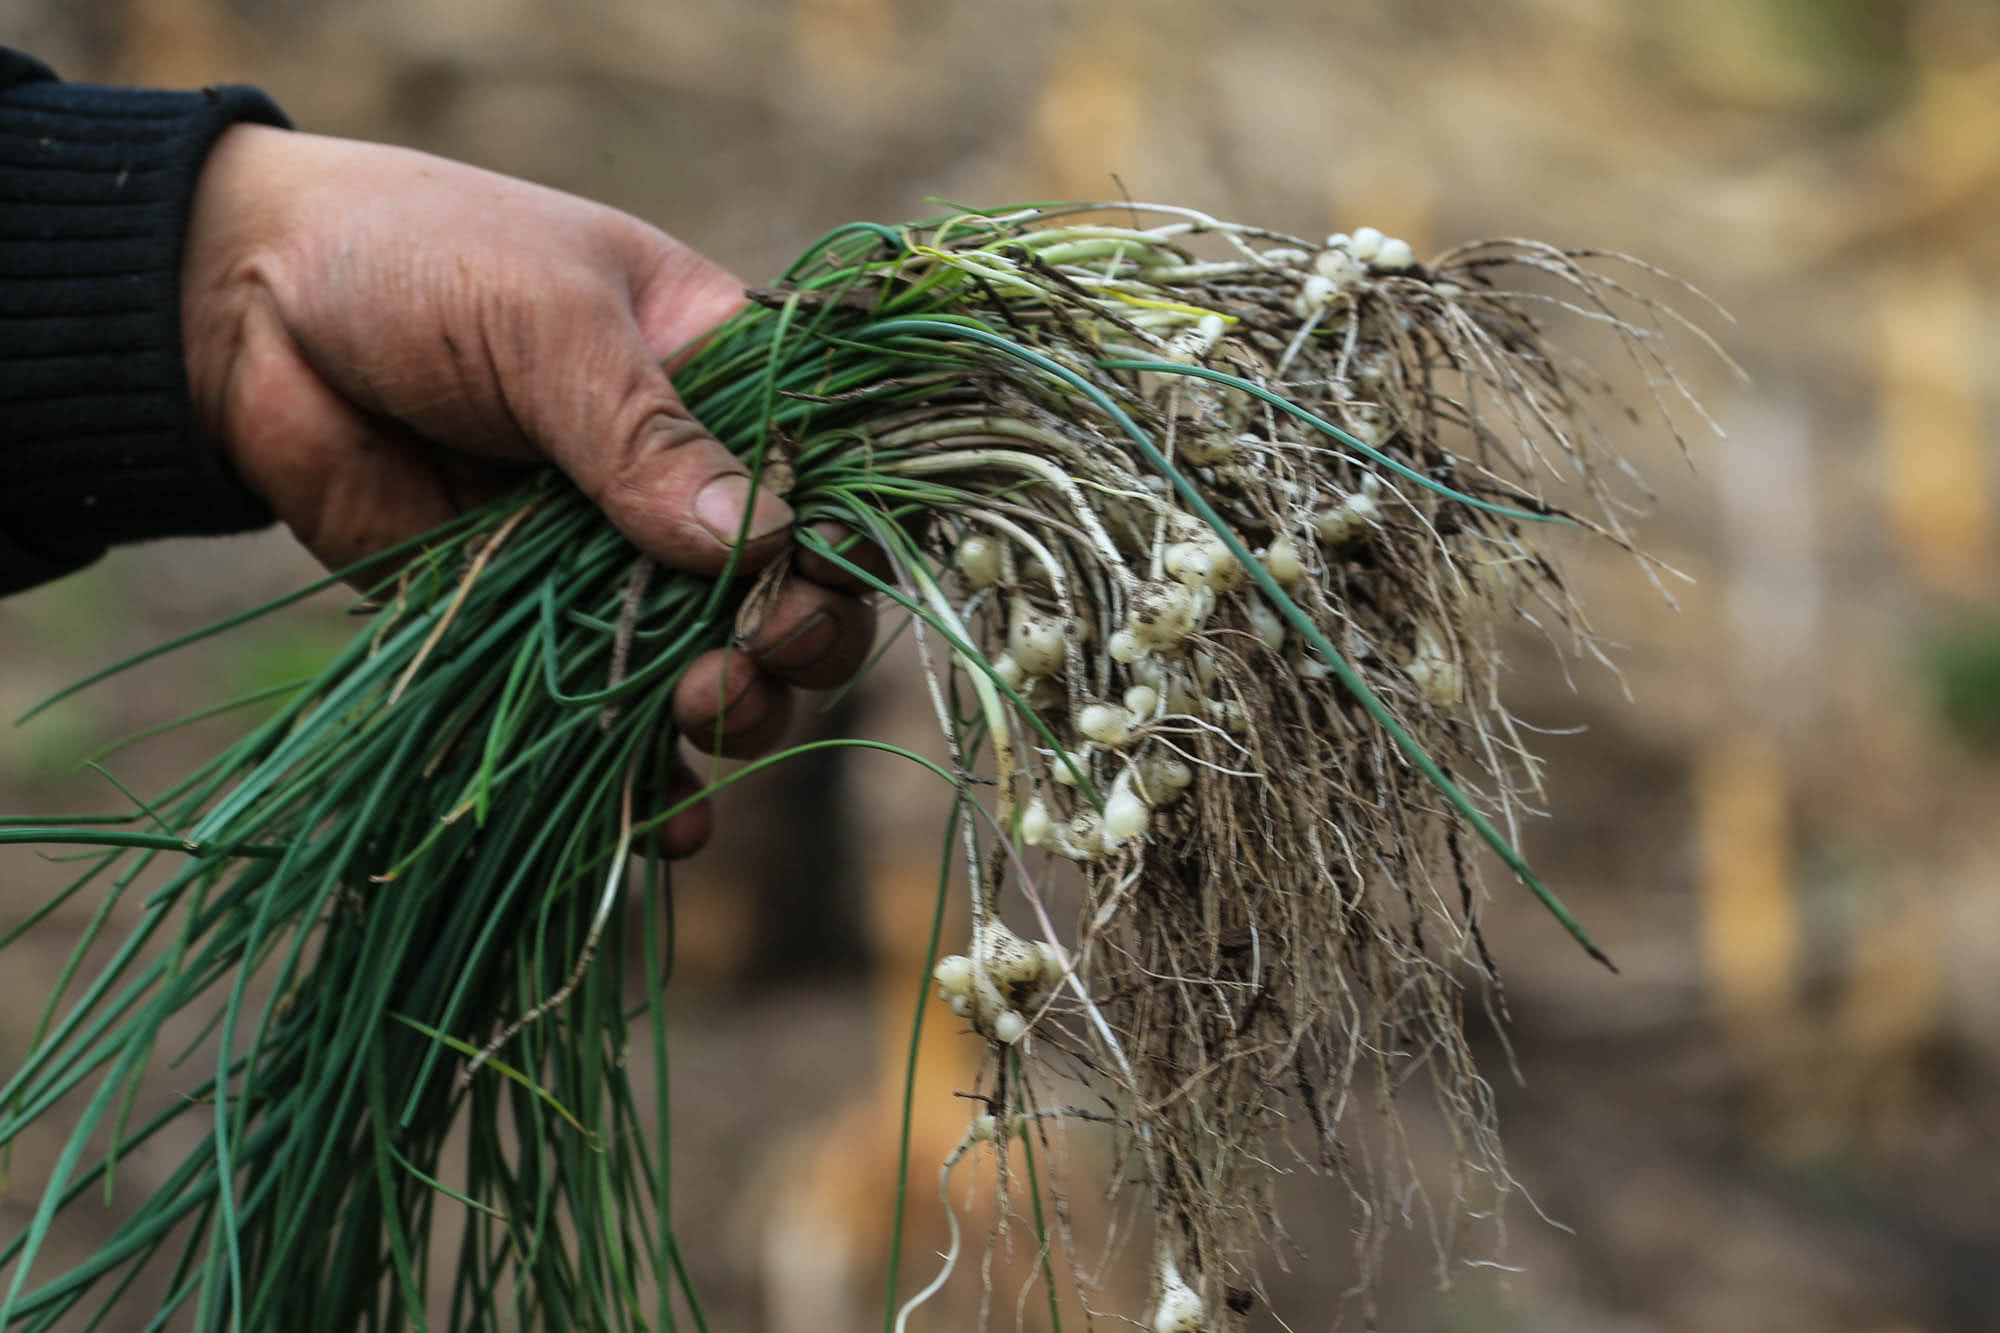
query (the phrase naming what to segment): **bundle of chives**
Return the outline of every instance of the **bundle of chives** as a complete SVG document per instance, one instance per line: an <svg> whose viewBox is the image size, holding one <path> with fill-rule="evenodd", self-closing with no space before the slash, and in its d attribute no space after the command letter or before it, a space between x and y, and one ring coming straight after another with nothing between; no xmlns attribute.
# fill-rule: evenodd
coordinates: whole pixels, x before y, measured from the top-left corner
<svg viewBox="0 0 2000 1333"><path fill-rule="evenodd" d="M1646 302L1567 252L1520 243L1467 247L1420 267L1402 244L1365 229L1321 244L1164 207L1114 226L1067 205L836 230L714 335L676 376L687 405L797 509L802 541L907 611L926 649L972 901L972 941L937 966L938 993L991 1046L986 1099L964 1142L1034 1150L1066 1116L1107 1124L1132 1147L1155 1215L1155 1328L1224 1327L1254 1279L1270 1168L1259 1146L1299 1098L1326 1162L1338 1164L1358 1078L1397 1083L1412 1055L1463 1132L1468 1168L1506 1178L1459 1017L1459 960L1488 970L1462 832L1484 840L1594 956L1598 951L1498 831L1534 775L1494 689L1496 612L1573 609L1528 527L1572 523L1534 488L1558 464L1602 499L1574 379L1529 312L1562 300L1610 322L1657 382L1670 383ZM673 922L646 792L665 790L674 756L670 690L696 654L729 641L750 589L733 575L632 577L640 557L573 489L548 478L431 536L386 587L367 632L248 736L129 820L0 825L0 840L97 847L66 893L0 941L12 948L57 904L91 889L105 895L23 1061L0 1088L0 1147L75 1098L84 1100L27 1231L0 1244L0 1329L106 1317L150 1263L165 1294L157 1315L206 1328L668 1328L700 1310L669 1224L665 986ZM113 1181L121 1157L190 1119L200 1142L84 1264L52 1274L38 1262L58 1212ZM168 1024L204 1015L201 1038L172 1055L182 1097L151 1120L131 1114ZM85 985L76 975L119 899L168 862L135 931ZM1041 1106L1032 1056L1075 1061L1103 1093L1103 1113ZM807 526L826 518L865 536L889 555L896 577L876 581ZM1054 863L1077 868L1083 912L1062 947L1039 888ZM624 1056L639 1017L657 1086L635 1095ZM1036 923L1025 937L1001 920L1010 882ZM1569 291L1507 289L1509 270Z"/></svg>

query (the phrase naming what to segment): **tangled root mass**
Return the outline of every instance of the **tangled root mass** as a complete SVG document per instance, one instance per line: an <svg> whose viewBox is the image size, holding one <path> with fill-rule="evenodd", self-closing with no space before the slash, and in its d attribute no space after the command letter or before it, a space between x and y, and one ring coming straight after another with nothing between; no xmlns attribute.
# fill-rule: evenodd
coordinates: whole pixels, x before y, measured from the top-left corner
<svg viewBox="0 0 2000 1333"><path fill-rule="evenodd" d="M1575 311L1616 331L1657 401L1681 387L1660 355L1661 311L1584 255L1519 241L1468 245L1420 266L1402 243L1365 230L1320 244L1167 208L1116 226L1053 209L958 217L906 233L901 252L870 267L884 291L962 280L960 313L1003 335L860 433L878 469L930 488L904 561L903 599L925 619L938 710L961 761L984 741L1000 838L967 842L975 889L971 945L938 968L939 996L996 1046L1044 1059L991 1062L993 1109L1032 1113L1037 1068L1082 1072L1121 1129L1155 1226L1155 1324L1220 1327L1259 1285L1258 1257L1280 1238L1269 1195L1276 1174L1295 1160L1338 1176L1361 1202L1363 1269L1414 1182L1396 1127L1402 1088L1432 1090L1460 1155L1455 1201L1431 1219L1447 1249L1451 1225L1509 1188L1487 1086L1475 1068L1463 1018L1498 980L1481 937L1475 844L1532 807L1537 769L1500 698L1497 629L1515 618L1588 636L1536 529L1566 523L1627 544L1601 470L1607 456L1583 406L1605 386L1548 344L1547 317ZM1082 886L1072 944L1023 939L999 919L1014 885L1046 930L1045 885L1067 864Z"/></svg>

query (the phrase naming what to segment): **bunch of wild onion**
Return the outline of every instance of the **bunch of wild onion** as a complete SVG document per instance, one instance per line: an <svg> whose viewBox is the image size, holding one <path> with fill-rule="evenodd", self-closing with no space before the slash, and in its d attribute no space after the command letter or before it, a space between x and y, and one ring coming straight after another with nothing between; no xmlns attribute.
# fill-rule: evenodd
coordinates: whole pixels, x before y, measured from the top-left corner
<svg viewBox="0 0 2000 1333"><path fill-rule="evenodd" d="M1484 841L1591 948L1489 820L1513 816L1534 772L1495 693L1494 610L1572 609L1526 527L1569 520L1538 496L1535 477L1563 471L1598 492L1570 380L1528 314L1559 285L1661 372L1648 329L1612 313L1631 294L1565 252L1521 243L1467 247L1420 268L1404 245L1366 229L1319 245L1170 208L1103 223L1064 207L836 230L710 340L677 377L689 406L810 521L833 517L888 552L897 576L878 591L912 616L949 746L973 910L970 946L937 965L937 990L995 1052L967 1140L1034 1153L1066 1116L1110 1124L1132 1150L1154 1220L1156 1328L1224 1327L1256 1286L1253 1246L1268 1226L1266 1138L1301 1110L1318 1158L1365 1195L1391 1186L1344 1138L1361 1087L1391 1116L1391 1090L1422 1066L1461 1135L1468 1168L1505 1176L1459 1018L1462 960L1487 968L1462 832ZM665 871L648 838L672 758L671 687L696 653L726 641L761 599L745 581L656 573L574 492L551 480L439 532L381 595L370 630L242 742L129 818L149 833L98 823L0 827L0 839L100 847L70 891L106 896L76 957L93 948L111 904L171 860L136 932L85 986L67 973L30 1052L0 1090L0 1146L62 1106L75 1121L30 1228L0 1249L0 1327L48 1328L76 1311L108 1312L149 1263L158 1309L206 1328L664 1328L698 1307L668 1222ZM38 1263L57 1212L111 1185L121 1156L190 1122L197 1146L85 1264L53 1274ZM181 1097L149 1120L131 1113L165 1030L207 1016L176 1066ZM1101 1113L1040 1105L1036 1056L1075 1060L1103 1096ZM1045 905L1048 868L1077 866L1083 906L1065 948ZM626 1082L627 1026L641 1013L656 1085L641 1099ZM1000 919L1011 883L1034 924L1025 938ZM1508 271L1535 276L1539 295L1504 287Z"/></svg>

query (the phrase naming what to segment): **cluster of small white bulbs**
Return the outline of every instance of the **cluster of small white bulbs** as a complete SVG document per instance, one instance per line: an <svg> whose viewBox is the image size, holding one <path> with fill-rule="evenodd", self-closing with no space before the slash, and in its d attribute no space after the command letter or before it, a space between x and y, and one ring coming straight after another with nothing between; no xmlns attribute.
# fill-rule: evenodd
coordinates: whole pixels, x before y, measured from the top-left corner
<svg viewBox="0 0 2000 1333"><path fill-rule="evenodd" d="M1217 663L1193 641L1226 596L1240 593L1251 633L1305 677L1320 678L1329 669L1294 636L1278 609L1250 584L1250 573L1230 546L1193 516L1181 515L1181 528L1160 553L1152 575L1130 592L1125 621L1105 635L1104 652L1124 669L1125 688L1114 697L1084 701L1056 730L1065 748L1045 755L1047 782L1065 787L1107 779L1101 811L1041 789L1032 793L1018 814L1021 843L1081 862L1096 861L1146 837L1155 813L1179 801L1195 782L1194 766L1152 734L1151 723L1187 717L1235 731L1245 724L1238 702L1216 696ZM1076 647L1101 633L1097 626L1043 610L1010 582L1015 555L1003 536L974 531L960 538L951 560L960 583L970 593L997 593L1004 598L1005 646L989 660L993 676L1052 721L1070 706L1061 682ZM1053 945L1021 940L993 919L976 936L972 953L943 958L934 972L940 998L987 1036L1007 1044L1016 1041L1063 975L1064 963ZM1365 541L1384 520L1382 479L1371 471L1357 485L1251 554L1274 582L1288 589L1308 576L1314 546L1329 552ZM1374 275L1409 271L1416 263L1408 242L1364 227L1331 236L1320 253L1267 251L1267 257L1308 269L1300 300L1315 310ZM1455 662L1436 636L1425 632L1407 669L1419 695L1439 705L1456 702L1461 688ZM1184 461L1198 469L1222 466L1256 438L1232 439L1227 432L1190 432L1178 445ZM1226 331L1220 316L1208 315L1176 335L1168 355L1190 363L1208 354ZM1386 436L1387 425L1349 421L1363 435ZM1056 805L1080 807L1065 819Z"/></svg>
<svg viewBox="0 0 2000 1333"><path fill-rule="evenodd" d="M1212 696L1218 671L1211 655L1190 644L1226 595L1246 590L1251 575L1231 549L1206 526L1190 519L1183 539L1165 546L1160 565L1163 577L1140 584L1130 598L1125 622L1106 637L1105 653L1124 667L1128 685L1116 698L1089 700L1070 717L1068 749L1049 758L1048 776L1057 785L1074 787L1102 755L1116 764L1101 810L1080 810L1065 821L1039 792L1022 807L1019 826L1022 843L1080 861L1093 861L1146 835L1154 812L1178 801L1195 781L1194 768L1172 749L1146 737L1149 723L1187 716L1236 731L1244 724L1237 701ZM1089 637L1091 626L1074 626L1015 592L1007 606L1005 648L990 660L995 677L1043 712L1064 706L1068 698L1057 683L1066 668L1073 633ZM1325 549L1361 542L1382 519L1381 482L1369 473L1358 489L1319 510L1303 528ZM1251 631L1271 650L1288 655L1302 675L1318 677L1324 666L1294 642L1282 614L1260 593L1250 588L1243 599ZM1001 539L975 532L962 538L953 555L954 567L968 590L996 589L1005 581ZM1293 536L1281 534L1252 554L1276 583L1288 589L1308 575L1307 553Z"/></svg>
<svg viewBox="0 0 2000 1333"><path fill-rule="evenodd" d="M1004 537L976 531L961 537L951 559L959 581L970 593L998 596L1004 607L1004 647L990 659L991 674L1049 720L1065 748L1044 755L1047 782L1066 787L1110 777L1100 811L1040 786L1019 810L1020 842L1081 862L1096 861L1148 835L1154 813L1182 799L1196 779L1192 764L1160 740L1151 724L1184 717L1240 732L1245 720L1236 701L1216 696L1216 661L1195 641L1226 596L1239 593L1251 633L1304 677L1322 678L1331 668L1305 648L1229 544L1188 514L1181 525L1128 598L1123 624L1103 627L1044 610L1011 581L1016 556ZM1051 942L1023 939L989 913L978 923L969 952L943 957L932 973L939 999L991 1041L1018 1043L1069 974L1067 956ZM1320 250L1272 249L1263 258L1302 273L1294 311L1310 321L1375 280L1408 273L1418 266L1410 243L1369 226L1329 236ZM1355 490L1336 496L1250 554L1275 583L1288 590L1308 577L1317 560L1367 541L1385 519L1385 484L1379 475L1364 471ZM1421 626L1406 674L1419 697L1440 706L1458 703L1463 683L1454 657L1436 631ZM1205 479L1223 475L1265 441L1230 429L1189 431L1175 442L1180 461ZM1150 1325L1154 1333L1196 1333L1206 1325L1205 1303L1164 1252ZM1061 683L1078 649L1102 633L1106 657L1124 668L1122 694L1082 702L1068 718L1072 699ZM1358 358L1353 371L1364 398L1343 411L1343 426L1367 444L1380 447L1394 429L1388 410L1367 401L1369 388L1395 372L1379 348ZM1190 365L1205 358L1227 333L1223 318L1209 313L1170 340L1163 357ZM1003 1133L1003 1119L990 1112L978 1115L967 1133L971 1141L991 1142ZM1458 288L1440 282L1439 294L1456 300ZM1021 1118L1011 1116L1004 1132L1017 1131ZM1066 820L1055 805L1075 808Z"/></svg>
<svg viewBox="0 0 2000 1333"><path fill-rule="evenodd" d="M987 918L975 933L972 955L948 955L940 960L932 972L939 996L956 1015L969 1018L977 1029L997 1042L1012 1045L1028 1030L1029 1015L1046 1002L1066 975L1068 963L1060 949L1046 941L1022 939L996 918Z"/></svg>
<svg viewBox="0 0 2000 1333"><path fill-rule="evenodd" d="M1342 295L1362 285L1372 275L1402 273L1412 270L1417 263L1412 246L1401 238L1386 235L1374 227L1359 227L1352 233L1336 233L1328 237L1323 248L1310 258L1311 271L1302 283L1295 307L1301 317L1313 317Z"/></svg>
<svg viewBox="0 0 2000 1333"><path fill-rule="evenodd" d="M1108 755L1117 767L1103 798L1102 813L1083 809L1064 821L1038 793L1023 807L1019 826L1022 843L1081 861L1093 860L1145 836L1154 811L1177 802L1194 782L1193 766L1168 747L1145 738L1144 728L1163 717L1190 716L1225 726L1241 724L1234 702L1210 697L1218 673L1213 659L1188 643L1216 610L1219 596L1243 588L1249 576L1228 547L1204 529L1191 540L1170 544L1163 553L1163 578L1141 584L1131 597L1125 622L1106 637L1105 652L1124 668L1129 684L1116 698L1086 701L1069 720L1070 748L1050 758L1050 780L1071 787L1092 771L1094 758ZM1063 672L1069 645L1065 625L1017 595L1010 609L1006 651L993 662L997 674L1031 701L1061 703L1061 691L1035 688ZM1295 544L1282 537L1262 554L1267 567L1282 583L1300 578L1304 571ZM1259 632L1282 645L1284 629L1274 610L1253 598L1268 613Z"/></svg>

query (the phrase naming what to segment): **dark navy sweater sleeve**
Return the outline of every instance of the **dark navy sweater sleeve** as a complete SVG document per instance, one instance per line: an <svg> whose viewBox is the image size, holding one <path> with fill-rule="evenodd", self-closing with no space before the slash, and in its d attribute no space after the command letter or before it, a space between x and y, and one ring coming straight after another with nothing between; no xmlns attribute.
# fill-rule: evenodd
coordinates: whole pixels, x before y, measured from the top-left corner
<svg viewBox="0 0 2000 1333"><path fill-rule="evenodd" d="M281 109L254 88L228 87L182 93L124 89L58 81L46 65L0 47L0 596L88 565L110 545L166 536L242 531L269 523L271 512L240 483L194 425L181 339L179 281L183 240L198 172L209 148L228 125L245 120L286 127Z"/></svg>

